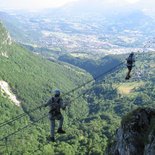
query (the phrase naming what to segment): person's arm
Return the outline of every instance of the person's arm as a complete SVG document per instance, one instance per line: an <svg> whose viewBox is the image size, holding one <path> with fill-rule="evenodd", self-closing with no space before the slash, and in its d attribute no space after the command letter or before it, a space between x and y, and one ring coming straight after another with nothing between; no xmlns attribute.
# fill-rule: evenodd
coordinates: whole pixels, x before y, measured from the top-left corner
<svg viewBox="0 0 155 155"><path fill-rule="evenodd" d="M46 107L50 105L51 104L51 100L53 99L48 100L48 101L44 106Z"/></svg>
<svg viewBox="0 0 155 155"><path fill-rule="evenodd" d="M67 105L66 102L65 104L62 98L60 98L60 104L62 109L65 110Z"/></svg>

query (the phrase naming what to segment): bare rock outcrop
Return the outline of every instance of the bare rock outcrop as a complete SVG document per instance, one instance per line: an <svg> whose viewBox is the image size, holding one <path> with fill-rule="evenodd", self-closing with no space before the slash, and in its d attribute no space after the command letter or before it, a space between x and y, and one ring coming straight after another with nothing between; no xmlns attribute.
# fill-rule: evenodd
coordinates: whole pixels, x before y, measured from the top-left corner
<svg viewBox="0 0 155 155"><path fill-rule="evenodd" d="M155 155L155 130L154 126L155 118L155 111L154 109L146 108L138 108L124 117L121 123L121 127L118 129L117 129L115 138L113 144L109 145L106 152L106 155Z"/></svg>

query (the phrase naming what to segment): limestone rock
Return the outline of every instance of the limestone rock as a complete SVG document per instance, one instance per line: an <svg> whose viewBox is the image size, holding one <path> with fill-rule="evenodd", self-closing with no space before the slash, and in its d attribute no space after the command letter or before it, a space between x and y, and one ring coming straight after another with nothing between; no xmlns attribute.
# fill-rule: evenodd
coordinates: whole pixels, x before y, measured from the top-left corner
<svg viewBox="0 0 155 155"><path fill-rule="evenodd" d="M107 148L106 155L155 155L155 134L153 131L154 129L152 128L153 124L152 120L154 120L155 118L155 111L154 109L146 108L138 108L124 117L122 121L121 126L118 130L117 128L115 139L113 144Z"/></svg>

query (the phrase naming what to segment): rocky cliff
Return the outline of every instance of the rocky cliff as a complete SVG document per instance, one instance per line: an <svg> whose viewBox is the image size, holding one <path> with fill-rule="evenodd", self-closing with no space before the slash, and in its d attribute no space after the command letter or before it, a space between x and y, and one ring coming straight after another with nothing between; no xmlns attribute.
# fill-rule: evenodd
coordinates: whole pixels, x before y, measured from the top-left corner
<svg viewBox="0 0 155 155"><path fill-rule="evenodd" d="M135 110L127 115L122 119L121 126L119 129L117 129L115 138L113 143L108 146L106 153L106 155L155 155L155 109L145 108L139 108Z"/></svg>

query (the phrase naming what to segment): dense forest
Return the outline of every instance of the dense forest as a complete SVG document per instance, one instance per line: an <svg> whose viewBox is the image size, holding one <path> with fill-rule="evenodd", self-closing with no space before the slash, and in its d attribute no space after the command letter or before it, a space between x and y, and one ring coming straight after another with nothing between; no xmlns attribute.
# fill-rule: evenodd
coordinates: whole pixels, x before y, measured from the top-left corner
<svg viewBox="0 0 155 155"><path fill-rule="evenodd" d="M54 154L59 155L90 154L101 155L105 152L107 145L113 141L113 136L117 128L119 127L122 116L123 116L132 110L138 107L154 107L155 93L154 82L155 84L155 72L154 65L155 55L153 52L141 53L136 53L136 65L133 70L131 80L127 81L125 80L126 70L124 63L108 74L104 75L95 81L93 78L102 73L102 69L103 65L97 73L88 72L73 66L66 63L60 63L49 61L39 56L33 54L14 42L9 36L9 35L1 23L0 28L0 81L4 81L8 83L12 92L16 95L18 100L21 102L19 107L12 102L5 93L1 91L0 95L0 133L0 154L22 155L30 155L34 154L39 155L49 155ZM65 117L64 129L68 132L64 135L56 135L56 143L48 143L47 138L49 135L49 121L47 117L48 109L43 108L39 108L33 112L29 111L45 103L50 98L52 90L56 89L58 88L62 91L64 100L71 103L63 114ZM1 125L2 123L15 117L21 114L25 114L23 117L15 121L4 126ZM99 64L110 64L110 61L114 59L105 56ZM127 55L121 55L120 60L125 60ZM9 136L8 138L2 138L4 137L17 131L17 133ZM89 84L82 87L80 87L84 82ZM72 89L79 87L79 89L72 91ZM28 126L27 129L23 127Z"/></svg>
<svg viewBox="0 0 155 155"><path fill-rule="evenodd" d="M115 66L116 66L121 62L120 57L112 55L110 56L106 56L98 60L99 59L95 60L89 59L88 58L84 58L74 57L68 54L67 56L66 54L61 56L58 59L61 61L66 62L75 66L77 66L83 69L84 69L91 74L94 78L99 75L105 72L106 72Z"/></svg>

